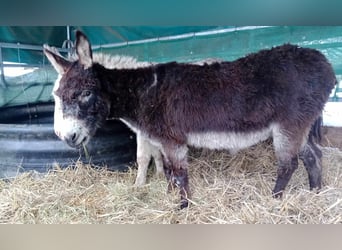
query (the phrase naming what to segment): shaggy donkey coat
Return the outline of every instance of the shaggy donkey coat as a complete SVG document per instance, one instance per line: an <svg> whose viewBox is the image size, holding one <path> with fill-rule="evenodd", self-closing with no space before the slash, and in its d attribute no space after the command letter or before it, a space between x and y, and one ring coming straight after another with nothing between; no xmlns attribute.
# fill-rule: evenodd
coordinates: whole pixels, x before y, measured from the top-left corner
<svg viewBox="0 0 342 250"><path fill-rule="evenodd" d="M86 36L82 32L76 31L76 51L79 59L75 62L68 61L46 48L45 53L61 76L60 83L54 94L60 98L67 129L64 140L76 147L88 141L109 116L120 119L136 132L142 134L162 152L165 176L170 183L169 187L179 186L181 198L181 208L188 206L188 199L190 195L187 170L187 145L217 149L239 150L272 137L278 164L277 180L272 194L280 197L294 171L298 166L298 157L303 160L309 176L310 189L320 188L322 171L321 160L321 152L314 142L310 130L322 111L323 107L336 83L336 79L332 68L327 60L319 51L288 44L248 55L235 61L200 65L185 64L173 62L135 69L108 69L93 61L90 44Z"/></svg>

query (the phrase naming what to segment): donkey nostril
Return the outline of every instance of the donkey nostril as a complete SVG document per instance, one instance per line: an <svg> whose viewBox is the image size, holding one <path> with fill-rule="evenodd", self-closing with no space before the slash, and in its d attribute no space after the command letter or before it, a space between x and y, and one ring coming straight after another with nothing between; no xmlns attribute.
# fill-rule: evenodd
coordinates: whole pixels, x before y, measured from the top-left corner
<svg viewBox="0 0 342 250"><path fill-rule="evenodd" d="M76 144L78 139L79 139L79 135L77 133L74 133L70 134L64 139L69 146L73 147L77 147L78 145Z"/></svg>
<svg viewBox="0 0 342 250"><path fill-rule="evenodd" d="M76 134L75 132L72 136L72 138L71 138L73 142L74 142L76 138Z"/></svg>

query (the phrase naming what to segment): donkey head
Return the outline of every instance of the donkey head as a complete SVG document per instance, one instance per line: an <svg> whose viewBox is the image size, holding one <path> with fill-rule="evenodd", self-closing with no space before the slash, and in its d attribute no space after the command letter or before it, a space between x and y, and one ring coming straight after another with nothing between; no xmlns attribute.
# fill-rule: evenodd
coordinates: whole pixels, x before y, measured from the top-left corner
<svg viewBox="0 0 342 250"><path fill-rule="evenodd" d="M76 31L76 51L78 60L74 61L70 61L61 56L56 49L45 45L44 48L44 53L59 74L58 78L53 89L53 94L55 101L54 127L56 135L73 147L79 147L83 144L86 144L95 133L98 128L102 126L109 113L109 104L105 91L102 90L101 82L96 73L93 67L92 52L90 44L86 36L81 31Z"/></svg>

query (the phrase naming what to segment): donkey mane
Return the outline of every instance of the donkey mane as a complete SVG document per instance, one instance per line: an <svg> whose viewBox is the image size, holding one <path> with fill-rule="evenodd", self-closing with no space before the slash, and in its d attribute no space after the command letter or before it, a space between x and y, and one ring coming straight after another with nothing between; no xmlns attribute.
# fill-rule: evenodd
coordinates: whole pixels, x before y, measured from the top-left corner
<svg viewBox="0 0 342 250"><path fill-rule="evenodd" d="M94 53L93 56L93 61L100 64L109 69L125 69L125 68L129 69L133 69L145 67L152 65L152 63L139 61L135 58L130 56L122 55L113 55L102 53Z"/></svg>
<svg viewBox="0 0 342 250"><path fill-rule="evenodd" d="M94 52L92 56L93 56L93 63L97 63L103 66L108 69L134 69L146 67L153 65L153 62L138 61L137 58L131 56L125 55L116 55L100 52ZM73 54L67 59L72 62L77 62L78 58L77 54Z"/></svg>

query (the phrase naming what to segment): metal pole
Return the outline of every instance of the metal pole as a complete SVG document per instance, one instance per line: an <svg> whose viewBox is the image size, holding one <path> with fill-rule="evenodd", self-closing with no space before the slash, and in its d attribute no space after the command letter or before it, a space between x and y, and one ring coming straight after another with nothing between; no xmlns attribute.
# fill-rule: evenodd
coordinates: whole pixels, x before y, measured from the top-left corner
<svg viewBox="0 0 342 250"><path fill-rule="evenodd" d="M230 28L215 30L213 30L197 32L188 33L177 35L163 37L146 39L124 42L107 44L103 45L96 45L92 46L92 49L108 48L112 48L126 46L130 45L143 44L159 41L169 41L182 39L192 37L208 36L211 35L229 33L237 31L259 29L273 27L271 26L245 26L243 27Z"/></svg>
<svg viewBox="0 0 342 250"><path fill-rule="evenodd" d="M70 44L71 38L70 31L70 27L71 26L67 25L67 41L68 41L66 45L66 47L68 50L68 56L70 59L71 55L71 49Z"/></svg>
<svg viewBox="0 0 342 250"><path fill-rule="evenodd" d="M67 40L70 40L70 26L67 26Z"/></svg>
<svg viewBox="0 0 342 250"><path fill-rule="evenodd" d="M7 48L22 49L35 50L42 51L43 49L44 48L40 45L31 45L16 43L18 44L12 43L6 43L0 42L0 47L3 48ZM63 52L68 52L68 50L67 49L59 48L58 47L58 51Z"/></svg>
<svg viewBox="0 0 342 250"><path fill-rule="evenodd" d="M2 49L0 46L0 63L1 61L0 68L0 72L1 76L0 81L0 86L4 88L8 87L6 85L6 83L4 75L3 61L2 54Z"/></svg>
<svg viewBox="0 0 342 250"><path fill-rule="evenodd" d="M13 68L20 67L42 67L42 65L40 64L22 64L18 63L20 64L12 63L0 63L0 67L9 67Z"/></svg>

